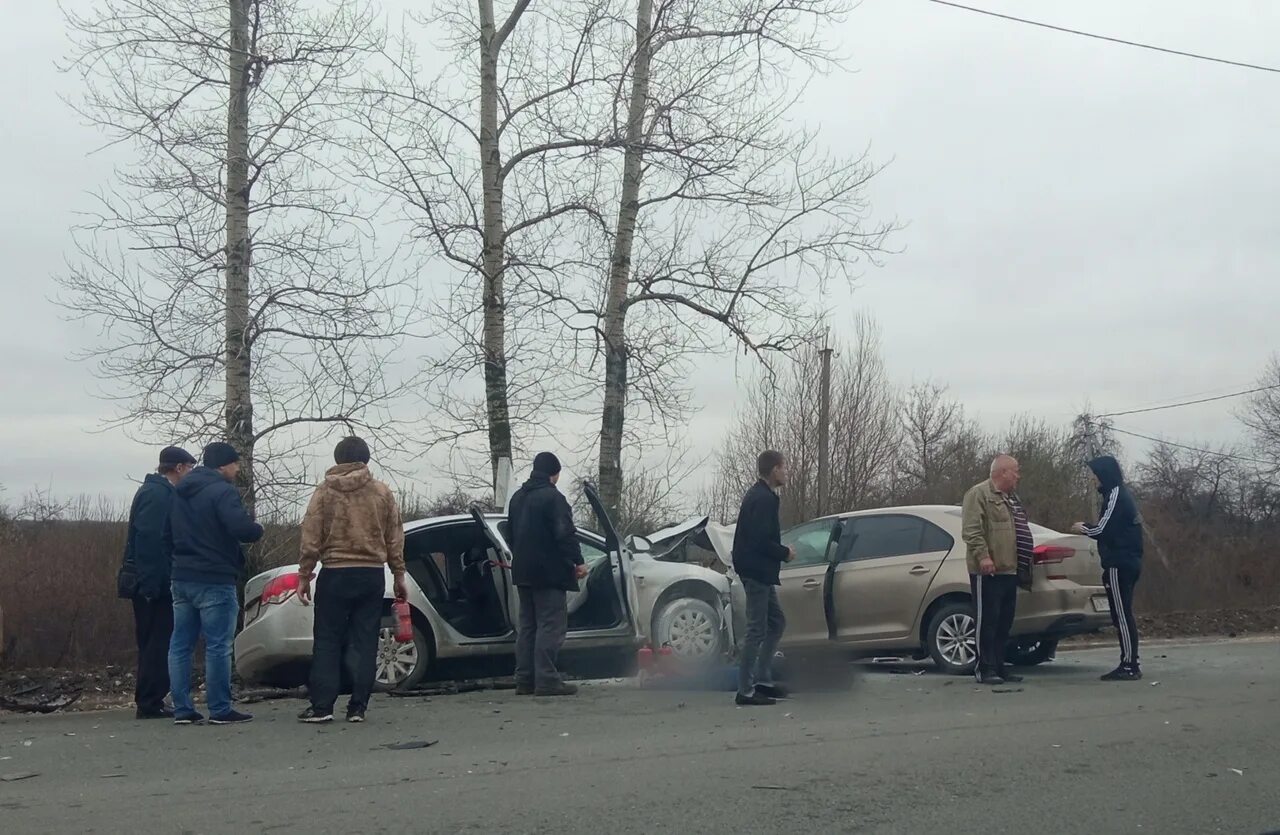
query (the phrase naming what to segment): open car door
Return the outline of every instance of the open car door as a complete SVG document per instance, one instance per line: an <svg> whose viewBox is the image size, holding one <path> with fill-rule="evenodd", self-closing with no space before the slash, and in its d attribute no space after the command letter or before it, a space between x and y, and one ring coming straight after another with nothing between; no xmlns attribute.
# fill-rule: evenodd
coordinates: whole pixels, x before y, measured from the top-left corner
<svg viewBox="0 0 1280 835"><path fill-rule="evenodd" d="M605 538L607 550L619 574L619 583L624 613L638 639L640 633L634 606L639 597L631 565L632 555L624 545L593 484L584 481L582 485L584 493L597 519L601 533Z"/></svg>
<svg viewBox="0 0 1280 835"><path fill-rule="evenodd" d="M482 530L489 541L494 558L490 562L491 571L490 575L495 586L495 590L501 602L508 626L514 629L515 625L513 605L514 589L511 570L512 555L509 547L497 527L498 519L487 517L479 507L471 507L470 514L477 525Z"/></svg>
<svg viewBox="0 0 1280 835"><path fill-rule="evenodd" d="M838 623L835 596L836 570L839 564L840 544L846 524L841 520L834 520L832 525L825 553L826 561L826 569L823 585L823 606L829 640L836 640L838 632Z"/></svg>

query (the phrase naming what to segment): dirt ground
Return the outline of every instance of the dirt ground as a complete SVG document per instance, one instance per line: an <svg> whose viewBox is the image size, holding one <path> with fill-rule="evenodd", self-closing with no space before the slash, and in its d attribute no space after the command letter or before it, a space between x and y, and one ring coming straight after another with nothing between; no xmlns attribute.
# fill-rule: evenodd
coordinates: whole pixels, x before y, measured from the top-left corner
<svg viewBox="0 0 1280 835"><path fill-rule="evenodd" d="M24 712L82 711L130 707L133 703L134 675L132 670L121 666L108 666L97 670L0 670L0 716L19 708ZM1148 639L1178 639L1194 637L1256 637L1280 634L1280 606L1265 608L1187 612L1139 616L1141 636ZM297 695L293 691L243 690L237 688L238 698L256 701ZM436 688L442 694L483 688L484 684L442 685ZM1085 636L1066 644L1087 644L1111 639L1105 632L1102 636Z"/></svg>

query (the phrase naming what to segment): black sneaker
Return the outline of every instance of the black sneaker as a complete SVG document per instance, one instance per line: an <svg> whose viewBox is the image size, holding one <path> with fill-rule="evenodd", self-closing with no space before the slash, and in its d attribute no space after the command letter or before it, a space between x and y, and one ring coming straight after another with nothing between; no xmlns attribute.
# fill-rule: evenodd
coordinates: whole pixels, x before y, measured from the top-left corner
<svg viewBox="0 0 1280 835"><path fill-rule="evenodd" d="M324 711L318 710L311 706L309 706L297 716L299 722L311 724L316 724L332 722L334 718L332 710Z"/></svg>
<svg viewBox="0 0 1280 835"><path fill-rule="evenodd" d="M580 691L577 685L566 683L562 683L555 686L535 689L534 695L540 697L570 696L575 695Z"/></svg>
<svg viewBox="0 0 1280 835"><path fill-rule="evenodd" d="M1005 679L997 673L991 672L981 672L977 674L977 682L980 684L997 686L1005 684Z"/></svg>
<svg viewBox="0 0 1280 835"><path fill-rule="evenodd" d="M527 684L517 684L515 688L515 694L518 696L532 696L535 692L533 685Z"/></svg>
<svg viewBox="0 0 1280 835"><path fill-rule="evenodd" d="M226 713L211 717L210 723L216 725L230 725L247 723L253 721L253 716L248 714L241 713L234 710L231 710Z"/></svg>
<svg viewBox="0 0 1280 835"><path fill-rule="evenodd" d="M184 725L203 724L206 718L198 712L194 711L188 712L175 712L173 719L175 725Z"/></svg>
<svg viewBox="0 0 1280 835"><path fill-rule="evenodd" d="M737 694L735 700L736 705L741 706L770 706L778 704L776 700L758 691L754 691L749 695Z"/></svg>
<svg viewBox="0 0 1280 835"><path fill-rule="evenodd" d="M363 723L366 719L366 710L363 708L348 708L346 715L346 721L349 723Z"/></svg>
<svg viewBox="0 0 1280 835"><path fill-rule="evenodd" d="M790 692L784 686L776 684L757 684L755 688L755 692L776 700L790 698Z"/></svg>
<svg viewBox="0 0 1280 835"><path fill-rule="evenodd" d="M137 708L135 718L139 720L160 719L174 719L174 711L164 706L157 708Z"/></svg>
<svg viewBox="0 0 1280 835"><path fill-rule="evenodd" d="M998 675L1003 681L1005 683L1020 683L1024 681L1024 677L1007 671L1003 671Z"/></svg>
<svg viewBox="0 0 1280 835"><path fill-rule="evenodd" d="M1136 667L1130 667L1122 664L1114 670L1100 677L1102 681L1137 681L1142 679L1142 674L1140 668Z"/></svg>

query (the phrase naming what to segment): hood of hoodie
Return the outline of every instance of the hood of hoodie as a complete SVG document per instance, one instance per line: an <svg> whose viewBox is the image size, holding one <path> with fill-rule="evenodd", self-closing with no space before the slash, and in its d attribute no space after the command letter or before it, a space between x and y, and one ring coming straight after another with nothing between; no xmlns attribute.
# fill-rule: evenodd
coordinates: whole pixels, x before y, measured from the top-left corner
<svg viewBox="0 0 1280 835"><path fill-rule="evenodd" d="M189 499L204 490L212 486L231 484L219 471L203 466L199 466L190 471L178 484L176 488L178 495L185 499Z"/></svg>
<svg viewBox="0 0 1280 835"><path fill-rule="evenodd" d="M358 462L338 465L327 470L324 481L327 487L345 493L354 492L368 485L372 480L372 475L365 464Z"/></svg>
<svg viewBox="0 0 1280 835"><path fill-rule="evenodd" d="M543 473L534 470L522 486L523 490L532 490L542 488L554 488L549 476Z"/></svg>
<svg viewBox="0 0 1280 835"><path fill-rule="evenodd" d="M1087 464L1100 481L1100 491L1106 493L1119 486L1123 485L1124 481L1119 463L1113 456L1099 456Z"/></svg>

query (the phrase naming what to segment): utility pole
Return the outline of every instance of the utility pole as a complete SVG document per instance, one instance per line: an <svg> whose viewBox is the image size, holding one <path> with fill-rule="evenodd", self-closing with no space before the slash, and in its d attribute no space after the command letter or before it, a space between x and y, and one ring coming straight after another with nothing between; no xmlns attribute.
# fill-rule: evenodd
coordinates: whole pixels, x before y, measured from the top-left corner
<svg viewBox="0 0 1280 835"><path fill-rule="evenodd" d="M824 332L823 346L820 351L821 367L819 414L818 423L817 502L817 517L825 516L829 509L830 458L829 447L831 380L830 367L832 351L828 341L829 330Z"/></svg>

